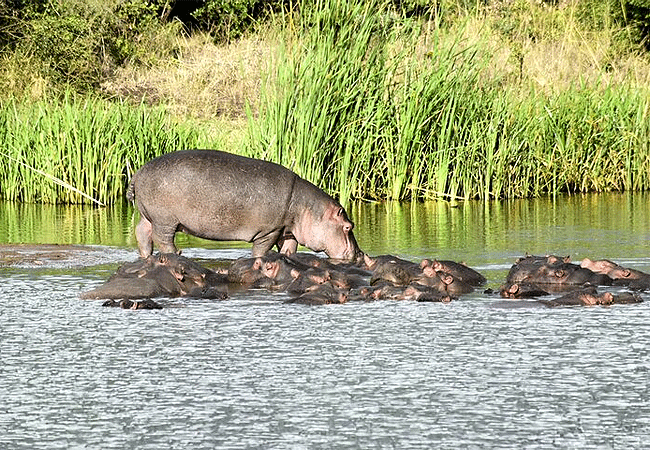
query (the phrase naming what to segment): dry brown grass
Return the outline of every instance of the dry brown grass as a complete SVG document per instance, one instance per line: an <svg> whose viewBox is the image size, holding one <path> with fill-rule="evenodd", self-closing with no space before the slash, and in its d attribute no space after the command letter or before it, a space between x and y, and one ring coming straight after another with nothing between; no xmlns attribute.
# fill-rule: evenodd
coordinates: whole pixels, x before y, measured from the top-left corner
<svg viewBox="0 0 650 450"><path fill-rule="evenodd" d="M500 79L508 86L515 88L519 86L532 86L539 92L556 93L578 84L603 87L613 85L650 86L650 58L641 52L621 51L617 48L619 36L612 34L623 30L606 29L597 31L586 31L571 14L565 12L560 18L548 16L546 22L538 17L536 23L520 22L519 28L506 35L500 31L497 21L502 19L491 10L481 15L472 16L460 21L449 29L440 31L442 39L459 42L461 47L470 47L485 55L489 62L485 72L493 79ZM570 2L565 2L565 8L571 8ZM539 11L544 12L544 8L539 7Z"/></svg>
<svg viewBox="0 0 650 450"><path fill-rule="evenodd" d="M216 46L207 35L197 35L187 38L179 37L177 42L178 54L174 59L162 59L146 66L130 64L118 69L113 76L103 82L101 88L107 94L121 99L152 104L165 104L174 116L198 119L213 119L217 117L235 119L245 118L247 104L255 114L258 106L262 74L266 72L272 49L270 43L258 37L247 38L225 46Z"/></svg>
<svg viewBox="0 0 650 450"><path fill-rule="evenodd" d="M588 31L578 22L573 11L576 1L568 0L553 9L533 0L524 8L504 13L503 9L511 6L514 2L505 0L479 13L475 11L455 20L453 26L440 29L430 25L431 32L437 34L436 38L427 37L425 41L441 40L458 43L459 47L472 47L486 56L489 63L485 72L489 78L501 80L505 87L517 90L524 86L531 86L539 92L556 93L575 85L602 86L621 84L649 86L650 82L650 60L647 55L617 50L617 37L612 34L622 30L606 27L599 31ZM226 122L232 123L234 132L242 131L248 106L253 114L257 114L263 77L271 72L270 66L281 44L279 29L268 29L261 33L223 46L216 46L209 36L200 34L188 37L176 33L174 42L164 42L157 46L174 48L174 56L151 58L146 64L132 63L119 68L101 84L102 91L109 96L137 103L164 104L174 116L182 120L218 121L220 128ZM511 22L516 25L504 32L504 18L508 14L518 14ZM428 44L422 43L415 53L419 58L429 53Z"/></svg>

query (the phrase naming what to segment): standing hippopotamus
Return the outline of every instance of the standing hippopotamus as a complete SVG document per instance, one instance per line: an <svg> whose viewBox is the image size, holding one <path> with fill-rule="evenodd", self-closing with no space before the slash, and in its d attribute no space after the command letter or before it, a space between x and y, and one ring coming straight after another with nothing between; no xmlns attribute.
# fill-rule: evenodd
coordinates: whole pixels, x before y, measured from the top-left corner
<svg viewBox="0 0 650 450"><path fill-rule="evenodd" d="M141 220L135 230L141 256L146 257L152 254L154 242L164 253L177 253L173 238L177 231L212 240L239 240L253 243L252 257L264 256L276 244L284 254L294 254L299 243L315 251L324 251L330 258L353 260L362 255L352 232L354 226L339 203L314 185L282 166L269 162L212 150L188 150L165 154L148 162L133 176L126 198L135 202L141 214Z"/></svg>

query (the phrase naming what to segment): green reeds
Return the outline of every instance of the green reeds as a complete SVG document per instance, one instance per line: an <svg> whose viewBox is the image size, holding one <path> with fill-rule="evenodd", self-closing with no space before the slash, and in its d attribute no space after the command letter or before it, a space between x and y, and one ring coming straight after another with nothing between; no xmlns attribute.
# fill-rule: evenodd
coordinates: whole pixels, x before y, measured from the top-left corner
<svg viewBox="0 0 650 450"><path fill-rule="evenodd" d="M443 28L434 13L427 23L399 16L386 0L311 0L298 9L302 15L291 21L263 85L258 117L250 115L246 145L227 147L228 151L279 162L346 203L351 199L438 199L451 200L532 197L548 193L650 189L650 85L612 80L577 79L554 89L540 89L527 78L495 70L494 47L480 36L468 43L463 27ZM111 202L122 197L131 174L149 159L172 150L195 147L216 148L205 129L172 122L162 108L131 106L99 99L66 97L56 101L0 101L0 199L48 203ZM467 30L476 23L468 19Z"/></svg>
<svg viewBox="0 0 650 450"><path fill-rule="evenodd" d="M163 109L121 104L90 97L79 100L68 95L58 102L3 100L0 106L0 198L13 201L52 203L111 203L123 196L131 175L145 162L165 152L198 146L198 134L192 129L173 124Z"/></svg>
<svg viewBox="0 0 650 450"><path fill-rule="evenodd" d="M603 88L600 83L577 84L557 93L538 92L531 86L508 81L487 71L492 53L479 41L469 45L460 38L446 40L435 23L432 32L392 13L384 1L318 2L311 15L304 17L299 42L283 48L263 92L259 120L251 120L249 153L284 164L346 202L351 198L402 200L440 198L449 200L527 197L563 191L574 192L649 189L650 89L619 84Z"/></svg>

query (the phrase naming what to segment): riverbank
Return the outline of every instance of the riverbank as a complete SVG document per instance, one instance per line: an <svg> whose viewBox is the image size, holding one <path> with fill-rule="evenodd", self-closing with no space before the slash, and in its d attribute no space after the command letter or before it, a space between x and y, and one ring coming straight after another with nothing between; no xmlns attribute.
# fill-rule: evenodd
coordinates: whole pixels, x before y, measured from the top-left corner
<svg viewBox="0 0 650 450"><path fill-rule="evenodd" d="M609 19L611 12L596 8L588 12L578 1L555 4L524 2L492 2L485 9L432 11L415 18L398 14L381 2L327 2L298 16L279 16L259 32L220 46L201 32L188 36L169 28L147 43L159 45L146 61L131 58L99 79L97 89L80 93L61 89L41 73L18 78L18 60L9 57L3 67L6 97L0 104L0 152L0 197L7 200L51 203L114 202L122 197L131 174L147 160L171 150L200 147L230 151L282 163L346 203L352 199L380 200L435 199L451 200L532 197L561 192L650 190L650 64L647 53L631 39L630 28Z"/></svg>

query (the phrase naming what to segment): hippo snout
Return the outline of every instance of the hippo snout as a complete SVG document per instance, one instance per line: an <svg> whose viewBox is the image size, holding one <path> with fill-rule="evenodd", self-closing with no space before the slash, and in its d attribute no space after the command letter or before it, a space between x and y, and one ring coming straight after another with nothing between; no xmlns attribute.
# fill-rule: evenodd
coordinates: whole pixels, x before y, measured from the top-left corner
<svg viewBox="0 0 650 450"><path fill-rule="evenodd" d="M347 237L345 240L346 245L342 250L338 252L334 250L326 252L330 258L342 260L348 262L356 262L363 258L364 253L361 251L351 230L347 233Z"/></svg>

